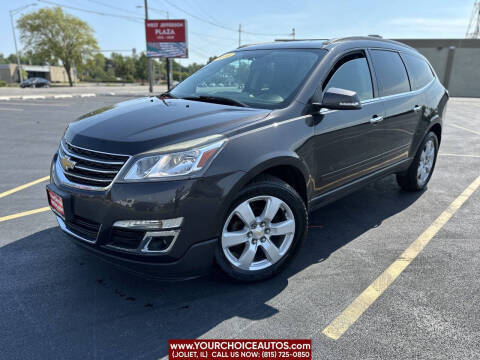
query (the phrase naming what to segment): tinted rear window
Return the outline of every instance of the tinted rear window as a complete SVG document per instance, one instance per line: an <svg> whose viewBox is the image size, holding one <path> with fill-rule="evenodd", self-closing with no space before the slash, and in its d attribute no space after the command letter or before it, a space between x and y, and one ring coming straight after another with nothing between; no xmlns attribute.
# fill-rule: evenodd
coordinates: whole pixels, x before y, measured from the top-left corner
<svg viewBox="0 0 480 360"><path fill-rule="evenodd" d="M406 54L402 54L402 58L403 58L407 68L410 78L413 91L421 88L428 84L434 77L432 71L427 63L422 59L418 57L411 55Z"/></svg>
<svg viewBox="0 0 480 360"><path fill-rule="evenodd" d="M410 91L410 87L408 78L405 67L399 54L393 51L379 50L371 50L372 59L379 85L379 96L387 96Z"/></svg>

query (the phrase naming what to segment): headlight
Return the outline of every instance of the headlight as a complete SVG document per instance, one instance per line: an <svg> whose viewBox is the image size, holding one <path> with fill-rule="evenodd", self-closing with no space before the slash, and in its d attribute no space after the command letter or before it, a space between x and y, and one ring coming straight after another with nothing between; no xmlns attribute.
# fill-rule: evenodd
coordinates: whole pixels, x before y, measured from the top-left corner
<svg viewBox="0 0 480 360"><path fill-rule="evenodd" d="M125 180L158 179L188 175L199 171L209 164L215 155L219 152L226 140L221 140L209 145L175 153L161 154L150 156L146 156L139 159L132 165L124 177Z"/></svg>

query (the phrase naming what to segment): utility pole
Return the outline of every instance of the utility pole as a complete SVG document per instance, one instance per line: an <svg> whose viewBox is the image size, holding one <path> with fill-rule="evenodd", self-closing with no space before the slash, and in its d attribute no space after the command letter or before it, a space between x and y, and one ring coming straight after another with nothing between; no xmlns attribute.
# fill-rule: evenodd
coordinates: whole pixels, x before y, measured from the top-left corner
<svg viewBox="0 0 480 360"><path fill-rule="evenodd" d="M169 58L166 58L166 74L167 86L168 92L171 88L172 83L171 78L171 63Z"/></svg>
<svg viewBox="0 0 480 360"><path fill-rule="evenodd" d="M21 68L20 58L17 45L15 30L14 22L13 17L13 11L11 10L9 11L10 15L11 22L13 35L15 48L17 60L18 67L18 71L20 82L20 84L23 80L23 76Z"/></svg>
<svg viewBox="0 0 480 360"><path fill-rule="evenodd" d="M468 26L466 34L466 38L469 38L476 39L480 38L480 1L476 0L474 4L470 20Z"/></svg>
<svg viewBox="0 0 480 360"><path fill-rule="evenodd" d="M148 74L149 88L149 92L151 93L153 92L153 88L152 69L152 64L151 59L152 58L148 57L148 48L147 50L147 60ZM145 15L145 19L148 20L148 7L147 0L144 0Z"/></svg>
<svg viewBox="0 0 480 360"><path fill-rule="evenodd" d="M166 60L166 71L167 89L169 92L171 88L173 83L172 72L172 67L171 63L170 58L167 57ZM166 10L165 12L167 21L169 18L169 14Z"/></svg>
<svg viewBox="0 0 480 360"><path fill-rule="evenodd" d="M14 9L9 11L11 23L15 49L16 53L18 69L19 77L21 83L23 81L23 77L20 59L20 57L17 45L15 29L14 20L13 16L17 13L31 6L35 6L38 4L34 3L31 3L19 8Z"/></svg>
<svg viewBox="0 0 480 360"><path fill-rule="evenodd" d="M241 24L239 24L238 33L238 47L242 46L241 45Z"/></svg>

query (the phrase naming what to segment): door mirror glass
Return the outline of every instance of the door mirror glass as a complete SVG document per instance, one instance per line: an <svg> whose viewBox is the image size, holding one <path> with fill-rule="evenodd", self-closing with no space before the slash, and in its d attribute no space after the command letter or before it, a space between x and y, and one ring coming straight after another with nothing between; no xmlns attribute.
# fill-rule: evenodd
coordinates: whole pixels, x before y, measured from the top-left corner
<svg viewBox="0 0 480 360"><path fill-rule="evenodd" d="M358 96L355 91L331 87L325 91L322 99L321 106L323 108L335 110L350 110L361 109L361 104Z"/></svg>

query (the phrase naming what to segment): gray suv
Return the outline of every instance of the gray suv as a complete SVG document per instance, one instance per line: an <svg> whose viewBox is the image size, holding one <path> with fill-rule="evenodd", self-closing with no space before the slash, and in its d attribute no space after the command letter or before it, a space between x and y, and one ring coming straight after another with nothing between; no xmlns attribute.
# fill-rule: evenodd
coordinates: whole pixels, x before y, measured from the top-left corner
<svg viewBox="0 0 480 360"><path fill-rule="evenodd" d="M52 161L50 183L47 188L49 202L61 228L79 245L124 268L160 278L187 278L200 275L216 264L232 278L243 281L263 280L274 275L284 268L299 249L307 234L308 213L383 176L395 173L401 188L411 191L424 190L432 174L442 135L442 126L448 95L427 60L414 49L397 42L370 37L318 41L292 41L244 47L222 55L165 94L132 100L106 107L85 115L70 124Z"/></svg>

